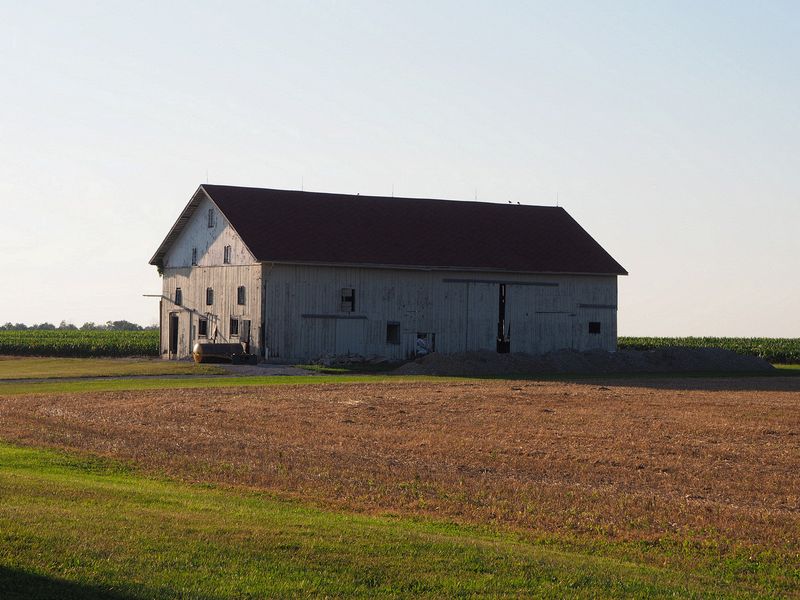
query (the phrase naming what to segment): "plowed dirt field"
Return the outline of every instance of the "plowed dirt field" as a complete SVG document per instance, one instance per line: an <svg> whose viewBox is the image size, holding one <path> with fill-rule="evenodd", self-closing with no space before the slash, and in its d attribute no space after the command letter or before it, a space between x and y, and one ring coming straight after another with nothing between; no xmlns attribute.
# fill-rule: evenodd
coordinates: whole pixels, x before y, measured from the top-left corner
<svg viewBox="0 0 800 600"><path fill-rule="evenodd" d="M796 553L800 544L800 378L745 378L697 380L624 380L600 383L565 383L518 381L313 385L13 396L0 400L0 438L19 443L88 451L137 463L146 470L186 479L255 487L324 504L371 511L432 514L461 521L505 524L535 532L636 541L669 537L776 548Z"/></svg>

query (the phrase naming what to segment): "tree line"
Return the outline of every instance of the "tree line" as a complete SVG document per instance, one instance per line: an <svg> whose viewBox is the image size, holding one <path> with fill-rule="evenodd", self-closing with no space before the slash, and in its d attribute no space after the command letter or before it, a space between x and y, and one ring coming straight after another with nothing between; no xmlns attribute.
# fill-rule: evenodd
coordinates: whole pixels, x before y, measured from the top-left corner
<svg viewBox="0 0 800 600"><path fill-rule="evenodd" d="M99 324L92 322L86 322L79 327L73 324L62 320L58 326L48 322L44 322L39 324L33 324L29 326L23 323L14 323L8 322L0 326L0 330L71 330L94 331L104 330L113 331L133 331L154 330L159 329L157 325L142 326L125 320L111 321L106 321L105 324Z"/></svg>

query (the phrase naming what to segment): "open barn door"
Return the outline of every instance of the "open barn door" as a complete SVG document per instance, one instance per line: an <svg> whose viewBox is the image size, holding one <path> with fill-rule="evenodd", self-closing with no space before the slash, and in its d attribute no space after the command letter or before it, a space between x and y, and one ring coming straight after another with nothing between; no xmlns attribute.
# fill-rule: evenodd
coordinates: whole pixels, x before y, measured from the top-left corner
<svg viewBox="0 0 800 600"><path fill-rule="evenodd" d="M239 338L240 342L244 342L244 348L245 352L250 353L251 337L251 321L247 319L243 319L240 321Z"/></svg>
<svg viewBox="0 0 800 600"><path fill-rule="evenodd" d="M179 316L178 313L170 313L169 316L168 332L169 344L168 351L169 349L170 358L176 356L178 351Z"/></svg>
<svg viewBox="0 0 800 600"><path fill-rule="evenodd" d="M499 284L498 314L496 350L499 353L509 353L511 341L510 338L510 323L507 322L506 315L507 288L506 284Z"/></svg>

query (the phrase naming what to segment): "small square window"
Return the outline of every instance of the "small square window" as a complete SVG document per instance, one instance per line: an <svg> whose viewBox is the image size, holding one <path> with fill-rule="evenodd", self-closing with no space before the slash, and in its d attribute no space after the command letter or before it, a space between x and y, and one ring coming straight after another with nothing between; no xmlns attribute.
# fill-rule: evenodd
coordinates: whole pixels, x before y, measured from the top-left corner
<svg viewBox="0 0 800 600"><path fill-rule="evenodd" d="M223 263L226 264L230 264L231 262L231 245L226 245L228 246L224 246L224 250Z"/></svg>
<svg viewBox="0 0 800 600"><path fill-rule="evenodd" d="M342 288L341 293L341 299L340 312L355 312L355 290L352 288Z"/></svg>
<svg viewBox="0 0 800 600"><path fill-rule="evenodd" d="M601 332L601 323L599 322L589 322L588 331L591 334L600 334Z"/></svg>
<svg viewBox="0 0 800 600"><path fill-rule="evenodd" d="M199 318L198 327L198 335L202 337L207 337L208 333L208 320L205 318Z"/></svg>
<svg viewBox="0 0 800 600"><path fill-rule="evenodd" d="M230 335L233 336L238 336L239 332L239 322L238 318L232 317L230 319Z"/></svg>
<svg viewBox="0 0 800 600"><path fill-rule="evenodd" d="M209 207L208 212L208 228L213 228L215 224L215 216L214 209Z"/></svg>
<svg viewBox="0 0 800 600"><path fill-rule="evenodd" d="M245 305L246 303L246 290L245 286L239 286L237 289L237 304L240 305Z"/></svg>
<svg viewBox="0 0 800 600"><path fill-rule="evenodd" d="M390 344L400 344L400 324L397 322L387 322L386 335L386 342Z"/></svg>
<svg viewBox="0 0 800 600"><path fill-rule="evenodd" d="M198 252L197 254L197 249L196 247L192 249L191 259L191 263L192 267L197 265L197 260Z"/></svg>
<svg viewBox="0 0 800 600"><path fill-rule="evenodd" d="M174 303L174 304L179 306L182 305L182 292L181 288L176 288L175 292Z"/></svg>
<svg viewBox="0 0 800 600"><path fill-rule="evenodd" d="M415 347L415 353L419 356L435 352L435 333L418 332Z"/></svg>
<svg viewBox="0 0 800 600"><path fill-rule="evenodd" d="M214 301L214 295L213 288L207 288L206 293L206 305L213 305Z"/></svg>

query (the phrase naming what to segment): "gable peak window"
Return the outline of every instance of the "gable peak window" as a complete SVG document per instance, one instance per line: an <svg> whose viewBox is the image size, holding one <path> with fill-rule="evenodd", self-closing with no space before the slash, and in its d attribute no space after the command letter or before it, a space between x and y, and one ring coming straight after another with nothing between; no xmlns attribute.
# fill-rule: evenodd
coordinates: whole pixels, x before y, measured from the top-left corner
<svg viewBox="0 0 800 600"><path fill-rule="evenodd" d="M355 288L341 288L341 299L340 312L355 312Z"/></svg>
<svg viewBox="0 0 800 600"><path fill-rule="evenodd" d="M174 304L179 306L182 305L182 289L178 287L175 291L174 302Z"/></svg>
<svg viewBox="0 0 800 600"><path fill-rule="evenodd" d="M213 228L215 225L215 213L213 208L209 208L208 211L208 228Z"/></svg>
<svg viewBox="0 0 800 600"><path fill-rule="evenodd" d="M192 247L191 261L191 265L196 267L197 263L197 259L198 255L197 248L195 247L193 249Z"/></svg>
<svg viewBox="0 0 800 600"><path fill-rule="evenodd" d="M214 301L214 295L213 288L210 287L206 289L206 304L210 306L211 305L213 305Z"/></svg>
<svg viewBox="0 0 800 600"><path fill-rule="evenodd" d="M237 304L240 305L245 305L246 303L246 290L245 286L239 286L237 289Z"/></svg>
<svg viewBox="0 0 800 600"><path fill-rule="evenodd" d="M230 264L231 262L231 253L232 249L230 245L226 245L225 247L224 245L223 259L223 263L226 264Z"/></svg>

